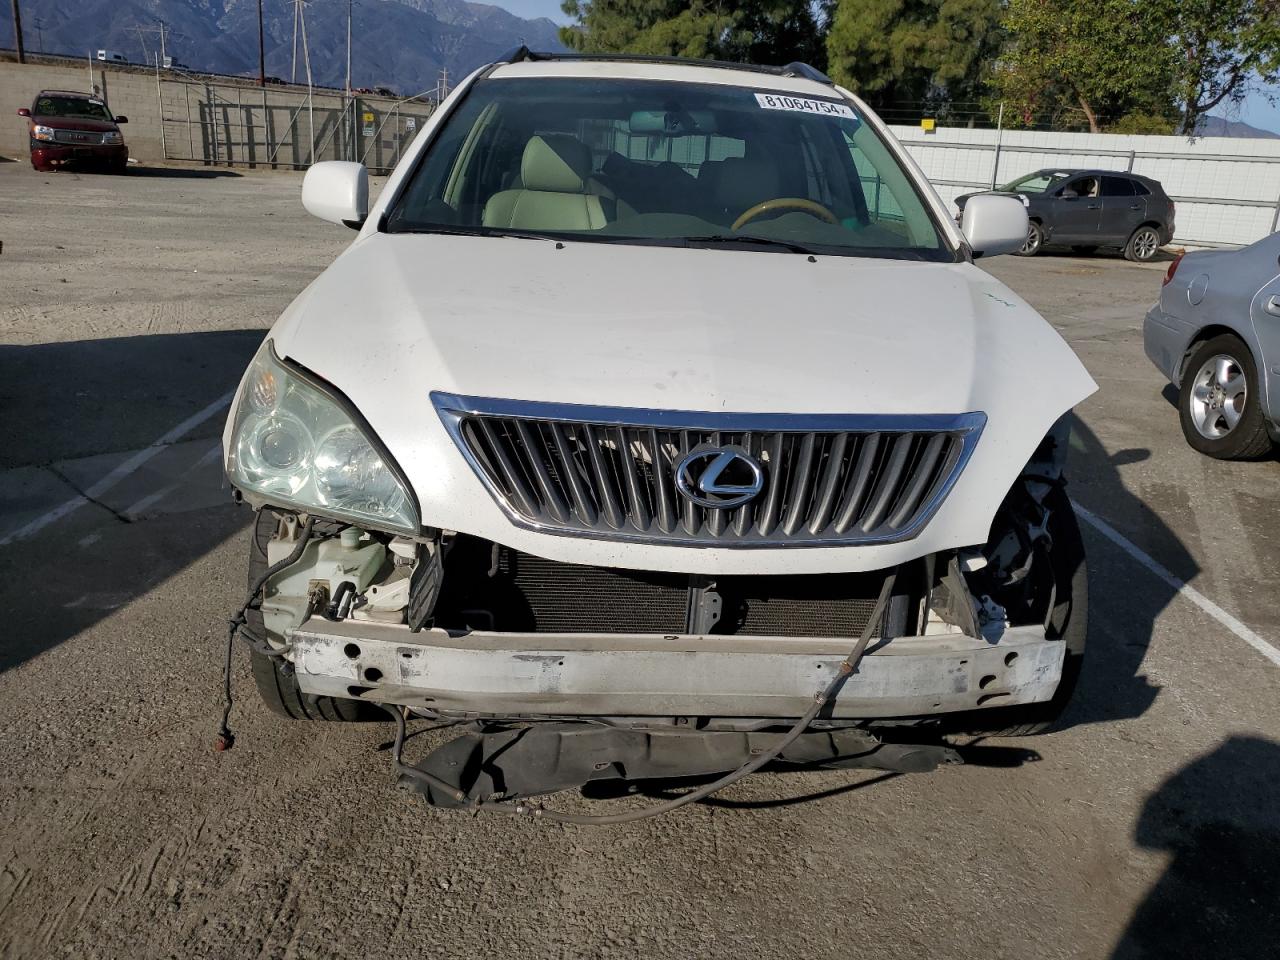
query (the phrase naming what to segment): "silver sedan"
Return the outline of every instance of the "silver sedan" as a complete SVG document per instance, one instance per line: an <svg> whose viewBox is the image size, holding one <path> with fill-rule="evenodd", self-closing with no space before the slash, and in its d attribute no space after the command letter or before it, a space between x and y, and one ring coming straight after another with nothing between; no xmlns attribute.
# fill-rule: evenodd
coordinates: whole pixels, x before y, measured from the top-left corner
<svg viewBox="0 0 1280 960"><path fill-rule="evenodd" d="M1264 455L1280 437L1280 237L1279 232L1240 250L1194 252L1176 258L1167 270L1159 300L1147 314L1144 326L1145 354L1178 389L1178 407L1183 432L1192 448L1218 459L1248 459Z"/></svg>

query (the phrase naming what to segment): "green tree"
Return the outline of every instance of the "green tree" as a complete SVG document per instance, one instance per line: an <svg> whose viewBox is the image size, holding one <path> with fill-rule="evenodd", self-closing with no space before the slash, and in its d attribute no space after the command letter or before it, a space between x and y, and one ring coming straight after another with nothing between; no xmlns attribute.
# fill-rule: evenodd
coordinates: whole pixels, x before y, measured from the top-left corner
<svg viewBox="0 0 1280 960"><path fill-rule="evenodd" d="M708 58L760 63L814 62L822 57L821 29L807 0L754 0L734 5L682 0L563 0L562 10L577 22L561 29L561 40L572 49L588 53L630 53Z"/></svg>
<svg viewBox="0 0 1280 960"><path fill-rule="evenodd" d="M940 92L949 100L978 99L987 65L999 48L1001 0L837 0L832 9L827 44L829 70L837 81L879 103L926 100Z"/></svg>
<svg viewBox="0 0 1280 960"><path fill-rule="evenodd" d="M1177 56L1173 59L1172 78L1173 93L1182 109L1181 133L1192 136L1205 113L1224 103L1239 103L1255 85L1280 83L1280 0L1160 0L1159 13Z"/></svg>
<svg viewBox="0 0 1280 960"><path fill-rule="evenodd" d="M1162 16L1145 0L1009 0L1003 23L1010 38L993 73L993 85L999 96L1014 109L1013 117L1029 122L1034 115L1053 112L1065 103L1079 108L1092 132L1100 132L1105 119L1140 113L1159 115L1169 111L1173 55ZM1161 0L1173 4L1182 0Z"/></svg>

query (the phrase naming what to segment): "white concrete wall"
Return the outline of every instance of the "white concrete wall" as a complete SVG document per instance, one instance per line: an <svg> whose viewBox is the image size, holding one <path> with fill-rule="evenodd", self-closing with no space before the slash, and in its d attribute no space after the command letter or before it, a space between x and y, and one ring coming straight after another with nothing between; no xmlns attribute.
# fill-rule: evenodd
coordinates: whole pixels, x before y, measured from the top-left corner
<svg viewBox="0 0 1280 960"><path fill-rule="evenodd" d="M1191 244L1248 244L1277 229L1277 210L1280 205L1280 139L1205 138L1022 131L1003 131L996 181L1000 185L1039 168L1055 166L1128 170L1160 181L1177 204L1175 241ZM995 157L996 130L941 127L931 135L914 126L893 126L893 132L916 159L945 201L974 189L990 187Z"/></svg>

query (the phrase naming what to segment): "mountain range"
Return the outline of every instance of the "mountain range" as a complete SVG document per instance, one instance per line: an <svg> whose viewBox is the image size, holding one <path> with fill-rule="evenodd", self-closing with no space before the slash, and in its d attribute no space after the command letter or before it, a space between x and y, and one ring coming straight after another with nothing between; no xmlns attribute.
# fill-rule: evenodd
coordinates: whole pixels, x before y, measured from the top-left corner
<svg viewBox="0 0 1280 960"><path fill-rule="evenodd" d="M82 56L104 49L122 53L130 62L152 62L160 48L160 23L165 24L165 54L192 70L257 76L257 0L21 0L27 50ZM533 49L561 51L556 24L547 18L523 19L493 5L459 0L354 0L352 7L352 87L387 86L407 96L433 88L445 68L452 84L480 65L522 43ZM302 5L313 83L339 87L345 82L348 0L308 0ZM306 74L300 30L294 67L295 4L292 0L262 0L266 74L305 83Z"/></svg>
<svg viewBox="0 0 1280 960"><path fill-rule="evenodd" d="M1270 139L1280 138L1280 133L1255 126L1245 122L1216 116L1205 116L1199 122L1196 132L1198 136L1265 138Z"/></svg>

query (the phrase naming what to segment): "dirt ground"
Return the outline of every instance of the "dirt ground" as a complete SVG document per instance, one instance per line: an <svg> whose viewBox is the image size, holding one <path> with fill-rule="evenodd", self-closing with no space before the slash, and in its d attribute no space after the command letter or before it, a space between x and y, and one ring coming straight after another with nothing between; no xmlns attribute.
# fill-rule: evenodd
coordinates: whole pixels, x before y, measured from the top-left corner
<svg viewBox="0 0 1280 960"><path fill-rule="evenodd" d="M981 743L965 765L913 776L852 772L757 775L710 802L632 826L592 829L437 812L390 785L385 725L322 726L280 721L257 703L240 660L236 749L214 753L224 621L244 593L248 511L230 506L217 451L227 396L275 315L353 236L303 214L297 175L136 170L124 177L35 173L23 164L0 163L0 747L0 957L227 957L920 958L1275 958L1280 937L1280 669L1246 641L1280 642L1280 464L1211 462L1185 446L1166 387L1141 352L1141 320L1166 265L1136 266L1114 257L998 258L989 268L1039 308L1079 353L1102 389L1081 407L1070 493L1097 521L1084 524L1092 576L1090 656L1065 728L1048 736ZM561 806L601 808L569 796Z"/></svg>

